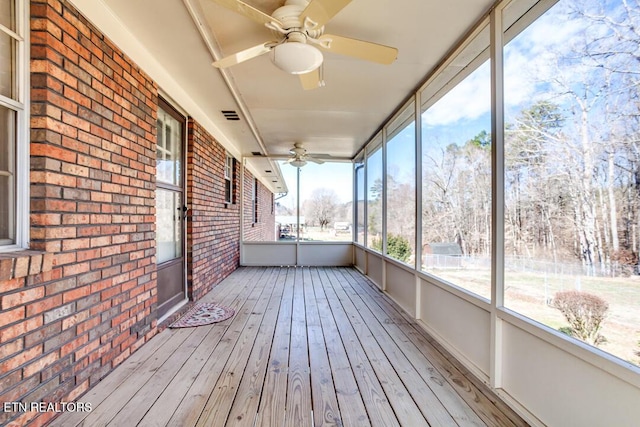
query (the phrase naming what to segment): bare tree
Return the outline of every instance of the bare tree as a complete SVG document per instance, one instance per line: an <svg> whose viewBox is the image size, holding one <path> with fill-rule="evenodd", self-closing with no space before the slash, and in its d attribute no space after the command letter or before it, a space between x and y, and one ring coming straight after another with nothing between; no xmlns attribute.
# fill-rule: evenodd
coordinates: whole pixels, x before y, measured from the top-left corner
<svg viewBox="0 0 640 427"><path fill-rule="evenodd" d="M465 255L488 255L490 251L490 232L491 180L490 153L490 136L484 131L469 141L449 144L445 149L431 150L424 155L423 186L423 243L434 242L457 242Z"/></svg>
<svg viewBox="0 0 640 427"><path fill-rule="evenodd" d="M322 230L334 220L336 212L339 202L339 198L334 190L326 188L317 188L311 193L311 198L305 201L302 209L304 213L307 223L311 222L316 223L320 226Z"/></svg>

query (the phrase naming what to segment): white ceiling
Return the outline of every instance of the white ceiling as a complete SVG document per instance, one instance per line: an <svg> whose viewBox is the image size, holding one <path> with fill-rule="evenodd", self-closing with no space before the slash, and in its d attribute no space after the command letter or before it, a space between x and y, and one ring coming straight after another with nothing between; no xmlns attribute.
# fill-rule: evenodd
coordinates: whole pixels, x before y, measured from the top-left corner
<svg viewBox="0 0 640 427"><path fill-rule="evenodd" d="M287 154L294 142L303 142L309 151L352 158L462 37L491 7L493 0L354 0L325 25L325 32L398 47L398 58L392 65L381 65L323 51L325 87L309 91L303 90L297 76L287 74L274 66L267 54L222 71L210 65L217 59L275 38L267 28L208 0L72 0L79 10L120 47L158 83L163 93L202 124L232 153L239 156L258 151L270 155ZM277 165L265 160L252 159L249 167L277 192L282 180ZM282 4L282 0L244 0L269 15ZM226 121L220 110L236 110L241 117L241 121Z"/></svg>

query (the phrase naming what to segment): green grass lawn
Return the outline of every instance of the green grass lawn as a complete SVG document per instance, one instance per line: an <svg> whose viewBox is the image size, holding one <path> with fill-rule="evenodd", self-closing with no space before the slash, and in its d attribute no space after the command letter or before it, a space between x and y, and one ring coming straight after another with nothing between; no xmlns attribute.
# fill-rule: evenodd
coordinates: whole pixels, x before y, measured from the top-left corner
<svg viewBox="0 0 640 427"><path fill-rule="evenodd" d="M633 364L640 364L640 357L636 354L640 349L640 276L611 278L607 277L595 277L507 271L505 273L505 306L510 309L555 329L569 326L560 312L548 305L556 292L566 290L580 290L598 295L609 303L609 310L601 333L607 340L599 348ZM448 269L432 270L431 273L459 286L486 298L490 298L490 271L486 269L471 269L456 270Z"/></svg>

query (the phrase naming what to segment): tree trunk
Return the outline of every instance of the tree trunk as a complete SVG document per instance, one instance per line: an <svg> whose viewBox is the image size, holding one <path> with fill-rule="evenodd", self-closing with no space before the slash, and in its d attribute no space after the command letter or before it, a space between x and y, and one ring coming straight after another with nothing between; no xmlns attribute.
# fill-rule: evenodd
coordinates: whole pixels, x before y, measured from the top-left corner
<svg viewBox="0 0 640 427"><path fill-rule="evenodd" d="M611 240L611 247L614 252L618 252L620 248L619 242L617 222L617 207L614 189L615 168L614 157L614 151L612 147L608 154L608 173L607 188L609 199L610 226Z"/></svg>

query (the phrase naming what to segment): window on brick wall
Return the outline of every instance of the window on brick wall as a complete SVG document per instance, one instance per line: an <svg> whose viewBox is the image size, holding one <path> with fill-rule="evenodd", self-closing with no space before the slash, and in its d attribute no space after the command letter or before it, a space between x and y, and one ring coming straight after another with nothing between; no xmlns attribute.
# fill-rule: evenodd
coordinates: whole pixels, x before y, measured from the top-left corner
<svg viewBox="0 0 640 427"><path fill-rule="evenodd" d="M226 153L225 168L224 172L225 182L225 202L229 204L235 203L234 196L234 170L235 162L234 158L230 155Z"/></svg>
<svg viewBox="0 0 640 427"><path fill-rule="evenodd" d="M254 224L259 222L258 221L258 202L259 204L258 197L258 179L254 179L253 183L252 198L252 219Z"/></svg>
<svg viewBox="0 0 640 427"><path fill-rule="evenodd" d="M26 246L27 242L28 216L28 185L27 176L28 172L27 117L26 105L27 53L26 31L27 23L24 0L0 0L0 249L12 249Z"/></svg>

